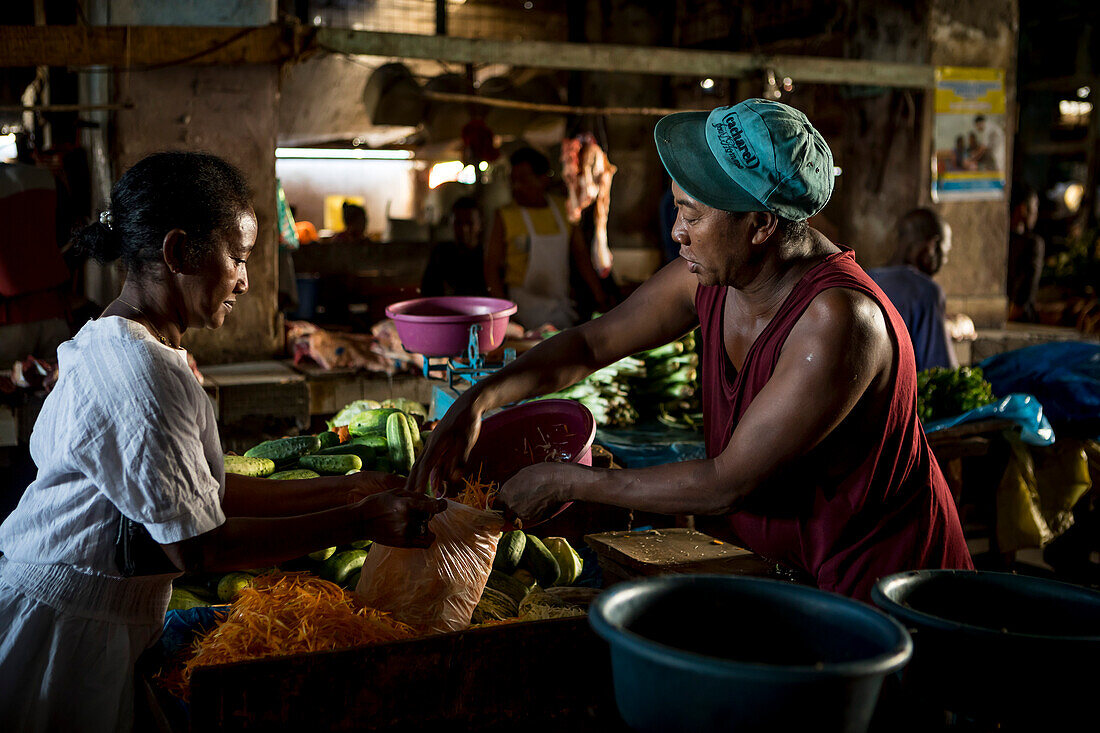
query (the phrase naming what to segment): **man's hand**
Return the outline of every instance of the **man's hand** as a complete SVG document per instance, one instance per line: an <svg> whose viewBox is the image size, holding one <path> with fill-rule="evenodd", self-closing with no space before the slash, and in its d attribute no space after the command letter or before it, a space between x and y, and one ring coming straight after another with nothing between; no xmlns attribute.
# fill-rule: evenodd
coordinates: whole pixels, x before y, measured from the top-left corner
<svg viewBox="0 0 1100 733"><path fill-rule="evenodd" d="M410 492L425 494L429 487L437 494L441 493L441 483L459 479L466 460L479 435L481 419L480 413L460 398L448 411L426 440L421 454L415 463L405 486Z"/></svg>
<svg viewBox="0 0 1100 733"><path fill-rule="evenodd" d="M544 518L558 509L560 505L572 498L570 488L575 480L580 479L584 469L574 464L550 463L543 463L527 467L508 480L500 490L500 499L506 507L506 517L515 516L528 523Z"/></svg>
<svg viewBox="0 0 1100 733"><path fill-rule="evenodd" d="M405 486L406 480L398 475L374 471L361 471L357 473L339 478L340 482L347 487L346 503L354 503L372 495L396 489L401 489Z"/></svg>
<svg viewBox="0 0 1100 733"><path fill-rule="evenodd" d="M427 526L431 517L446 509L446 501L399 489L369 496L353 507L362 512L363 527L361 535L383 545L394 547L415 548L426 548L432 544L434 536Z"/></svg>

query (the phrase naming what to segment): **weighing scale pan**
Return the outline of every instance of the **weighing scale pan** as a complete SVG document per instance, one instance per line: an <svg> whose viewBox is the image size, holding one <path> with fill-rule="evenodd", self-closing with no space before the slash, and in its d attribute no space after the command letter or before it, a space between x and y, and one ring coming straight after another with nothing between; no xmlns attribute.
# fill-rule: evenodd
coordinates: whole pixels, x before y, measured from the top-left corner
<svg viewBox="0 0 1100 733"><path fill-rule="evenodd" d="M517 310L517 304L504 299L483 297L450 296L421 298L399 302L386 307L386 315L394 321L399 336L405 349L428 357L455 357L465 354L470 340L470 327L475 324L481 326L477 334L478 351L483 354L493 351L502 345L510 318Z"/></svg>

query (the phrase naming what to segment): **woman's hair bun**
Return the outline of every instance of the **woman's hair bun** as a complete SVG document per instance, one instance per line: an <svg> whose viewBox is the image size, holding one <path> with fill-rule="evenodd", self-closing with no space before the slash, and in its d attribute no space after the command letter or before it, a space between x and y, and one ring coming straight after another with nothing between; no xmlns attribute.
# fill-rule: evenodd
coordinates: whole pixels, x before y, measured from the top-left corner
<svg viewBox="0 0 1100 733"><path fill-rule="evenodd" d="M121 239L116 232L99 221L95 221L77 231L73 238L73 245L76 250L89 256L102 264L112 262L119 259L122 254L122 244Z"/></svg>

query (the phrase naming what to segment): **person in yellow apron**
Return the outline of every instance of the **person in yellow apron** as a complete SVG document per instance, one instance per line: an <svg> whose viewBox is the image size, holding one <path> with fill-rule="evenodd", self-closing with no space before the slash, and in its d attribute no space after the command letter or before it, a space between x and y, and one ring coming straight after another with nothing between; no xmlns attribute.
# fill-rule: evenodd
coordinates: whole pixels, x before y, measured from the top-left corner
<svg viewBox="0 0 1100 733"><path fill-rule="evenodd" d="M527 329L536 329L548 323L560 329L575 325L578 315L570 293L571 267L578 267L578 273L595 296L601 308L607 307L606 297L581 238L566 222L563 198L546 193L549 182L549 162L542 154L530 148L522 148L510 157L513 202L497 211L486 254L486 283L492 296L509 298L518 305L516 320Z"/></svg>

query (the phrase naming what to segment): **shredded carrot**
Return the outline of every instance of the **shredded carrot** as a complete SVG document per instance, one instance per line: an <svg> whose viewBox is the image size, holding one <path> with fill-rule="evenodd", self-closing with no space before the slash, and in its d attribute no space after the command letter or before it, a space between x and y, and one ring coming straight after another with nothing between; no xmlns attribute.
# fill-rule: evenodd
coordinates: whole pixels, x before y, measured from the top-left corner
<svg viewBox="0 0 1100 733"><path fill-rule="evenodd" d="M252 586L243 590L230 608L227 619L195 642L193 656L183 667L183 684L188 685L195 667L226 664L259 658L352 647L407 638L417 635L414 629L393 619L389 614L363 606L351 595L335 584L304 573L273 573L255 579Z"/></svg>
<svg viewBox="0 0 1100 733"><path fill-rule="evenodd" d="M500 488L495 481L482 482L482 466L478 472L477 479L463 478L464 487L455 498L457 502L480 509L491 510Z"/></svg>
<svg viewBox="0 0 1100 733"><path fill-rule="evenodd" d="M347 442L350 438L350 431L348 425L338 426L335 431L338 437L341 444Z"/></svg>

